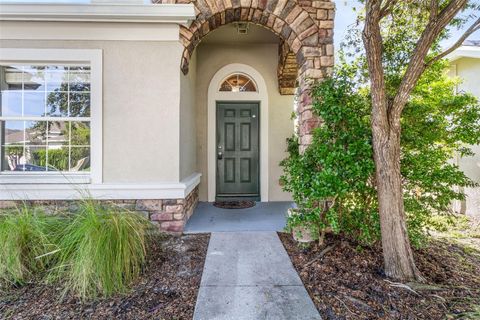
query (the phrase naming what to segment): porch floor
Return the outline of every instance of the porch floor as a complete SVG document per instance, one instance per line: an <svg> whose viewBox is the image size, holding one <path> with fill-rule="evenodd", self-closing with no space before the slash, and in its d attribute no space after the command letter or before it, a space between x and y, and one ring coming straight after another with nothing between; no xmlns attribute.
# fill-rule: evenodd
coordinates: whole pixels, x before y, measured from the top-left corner
<svg viewBox="0 0 480 320"><path fill-rule="evenodd" d="M286 220L287 210L293 206L293 202L257 202L255 207L244 209L225 209L214 207L212 203L204 202L200 202L185 227L184 233L199 233L222 232L255 231L282 231L286 224Z"/></svg>

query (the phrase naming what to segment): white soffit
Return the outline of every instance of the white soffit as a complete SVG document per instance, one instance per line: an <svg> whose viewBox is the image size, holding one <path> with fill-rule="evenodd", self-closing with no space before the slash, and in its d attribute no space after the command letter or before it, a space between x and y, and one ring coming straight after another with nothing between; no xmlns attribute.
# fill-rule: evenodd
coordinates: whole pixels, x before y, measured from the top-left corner
<svg viewBox="0 0 480 320"><path fill-rule="evenodd" d="M453 62L461 58L480 58L480 47L478 46L461 46L447 56L448 59Z"/></svg>
<svg viewBox="0 0 480 320"><path fill-rule="evenodd" d="M146 23L176 23L186 25L195 18L195 13L193 4L66 4L26 3L12 4L0 3L0 20L15 21L69 21L92 22L123 22Z"/></svg>

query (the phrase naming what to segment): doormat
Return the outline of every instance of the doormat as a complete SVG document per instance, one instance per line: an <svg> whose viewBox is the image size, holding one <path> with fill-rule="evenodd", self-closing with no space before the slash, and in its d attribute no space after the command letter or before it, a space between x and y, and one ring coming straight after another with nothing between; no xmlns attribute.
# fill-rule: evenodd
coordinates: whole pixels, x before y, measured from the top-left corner
<svg viewBox="0 0 480 320"><path fill-rule="evenodd" d="M255 206L255 202L253 201L218 201L213 203L214 206L219 208L228 209L241 209L253 207Z"/></svg>

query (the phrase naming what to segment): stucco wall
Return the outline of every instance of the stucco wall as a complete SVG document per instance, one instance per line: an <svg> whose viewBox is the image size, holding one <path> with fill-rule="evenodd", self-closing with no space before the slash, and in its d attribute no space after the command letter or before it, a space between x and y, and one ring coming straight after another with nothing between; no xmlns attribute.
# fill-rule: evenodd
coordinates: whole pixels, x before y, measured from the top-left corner
<svg viewBox="0 0 480 320"><path fill-rule="evenodd" d="M186 75L177 71L181 74L180 77L181 92L180 101L180 179L184 179L196 172L197 163L196 150L196 116L195 99L196 77L196 54L194 54L190 62L191 68L190 72Z"/></svg>
<svg viewBox="0 0 480 320"><path fill-rule="evenodd" d="M468 58L461 58L453 63L454 67L452 71L457 76L461 78L462 82L458 87L458 90L472 93L480 99L480 59ZM458 159L458 163L460 167L470 178L479 183L480 183L480 144L472 147L473 151L475 152L475 156ZM480 188L467 188L465 191L467 195L467 200L463 208L467 214L480 216Z"/></svg>
<svg viewBox="0 0 480 320"><path fill-rule="evenodd" d="M180 131L179 127L180 81L180 63L183 46L177 41L61 41L1 40L0 44L1 48L66 48L103 49L103 180L107 183L142 183L175 182L180 180L179 152Z"/></svg>
<svg viewBox="0 0 480 320"><path fill-rule="evenodd" d="M206 201L207 196L207 103L208 87L212 78L217 71L224 66L233 63L239 63L249 65L261 73L265 80L268 92L269 108L269 201L287 201L291 199L290 195L282 191L279 182L282 170L278 163L286 156L286 138L292 135L294 130L293 123L290 118L293 110L293 96L283 96L279 94L277 80L278 52L278 44L245 44L201 44L197 49L197 78L196 105L197 111L196 115L197 121L197 171L202 173L202 181L200 185L200 200Z"/></svg>

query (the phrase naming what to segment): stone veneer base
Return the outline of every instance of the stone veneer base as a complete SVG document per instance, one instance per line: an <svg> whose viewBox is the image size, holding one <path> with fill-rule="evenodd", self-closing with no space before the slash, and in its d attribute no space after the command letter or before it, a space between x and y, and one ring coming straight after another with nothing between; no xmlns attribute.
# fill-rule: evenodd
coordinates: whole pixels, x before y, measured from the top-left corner
<svg viewBox="0 0 480 320"><path fill-rule="evenodd" d="M138 212L142 214L158 227L161 232L165 232L171 234L182 234L186 223L191 216L198 203L199 199L198 186L188 194L186 198L182 199L170 199L126 200L98 200L102 202L112 203L120 207L130 210ZM25 204L34 206L36 205L45 207L46 211L65 210L74 211L78 200L29 200L25 201L0 201L0 209L10 208Z"/></svg>

